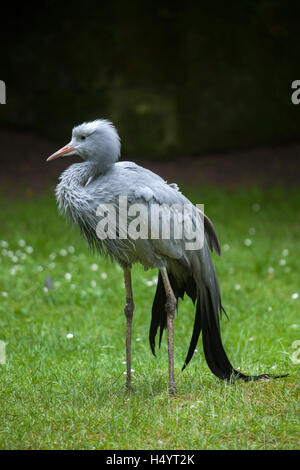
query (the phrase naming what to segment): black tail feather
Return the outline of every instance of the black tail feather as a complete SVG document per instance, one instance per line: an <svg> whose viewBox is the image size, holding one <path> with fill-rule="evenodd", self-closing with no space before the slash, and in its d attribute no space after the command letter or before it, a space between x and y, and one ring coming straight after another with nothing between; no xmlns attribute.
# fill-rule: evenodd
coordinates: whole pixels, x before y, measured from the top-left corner
<svg viewBox="0 0 300 470"><path fill-rule="evenodd" d="M156 355L155 350L155 338L157 333L158 327L160 328L159 337L159 347L160 347L164 329L167 327L167 316L165 308L166 300L166 295L161 274L159 271L158 281L155 296L152 307L152 315L149 334L149 339L151 350L154 356ZM178 298L183 299L185 292L192 300L194 304L197 296L196 289L196 285L192 277L185 282L180 287L172 274L168 271L168 275L170 283L178 304ZM201 329L201 327L199 333L196 339L196 331L193 335L188 355L189 359L185 361L186 365L191 359L195 350ZM197 322L199 317L196 314L194 330L198 330Z"/></svg>
<svg viewBox="0 0 300 470"><path fill-rule="evenodd" d="M155 296L153 303L152 310L152 315L149 334L149 339L151 350L154 356L156 356L155 349L155 339L159 325L160 327L160 343L161 341L162 333L164 328L166 327L167 315L165 309L166 295L161 275L159 271L158 281Z"/></svg>
<svg viewBox="0 0 300 470"><path fill-rule="evenodd" d="M219 312L215 305L209 289L205 288L199 300L201 301L200 308L201 314L202 334L204 354L208 365L211 371L222 380L229 381L233 379L241 379L246 382L258 380L264 378L277 378L286 377L288 375L273 376L268 374L264 374L256 376L248 376L234 369L231 364L226 354L222 344L219 325Z"/></svg>
<svg viewBox="0 0 300 470"><path fill-rule="evenodd" d="M182 372L184 370L192 358L196 348L201 331L202 326L201 319L200 304L197 300L195 318L194 323L193 332L189 348L184 364L182 368Z"/></svg>
<svg viewBox="0 0 300 470"><path fill-rule="evenodd" d="M265 374L254 376L246 375L234 369L227 356L222 343L220 330L219 317L223 312L227 315L221 304L220 307L208 287L202 286L197 297L195 280L192 278L179 287L173 275L169 272L169 279L176 299L183 298L185 293L192 299L194 304L197 298L195 317L192 337L187 355L182 369L183 371L192 358L202 329L203 348L206 361L211 371L219 378L226 381L230 381L233 379L240 379L246 382L259 380L260 379L279 378L288 376L288 374L284 375L276 376ZM159 272L157 288L152 308L152 316L149 335L149 341L152 352L155 357L155 338L157 333L158 327L160 328L159 341L160 346L164 329L166 328L167 322L167 316L165 308L166 300L166 295L161 275Z"/></svg>

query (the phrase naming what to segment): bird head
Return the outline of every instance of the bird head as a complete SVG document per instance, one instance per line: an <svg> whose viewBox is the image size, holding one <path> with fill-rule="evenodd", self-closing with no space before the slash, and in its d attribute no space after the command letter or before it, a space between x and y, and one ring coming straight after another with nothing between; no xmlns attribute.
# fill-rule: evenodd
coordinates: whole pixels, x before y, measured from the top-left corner
<svg viewBox="0 0 300 470"><path fill-rule="evenodd" d="M71 141L65 146L50 156L47 160L48 161L61 157L77 155L84 160L93 162L104 168L109 166L117 161L120 155L120 139L116 129L110 121L102 119L99 119L94 121L81 124L73 128Z"/></svg>

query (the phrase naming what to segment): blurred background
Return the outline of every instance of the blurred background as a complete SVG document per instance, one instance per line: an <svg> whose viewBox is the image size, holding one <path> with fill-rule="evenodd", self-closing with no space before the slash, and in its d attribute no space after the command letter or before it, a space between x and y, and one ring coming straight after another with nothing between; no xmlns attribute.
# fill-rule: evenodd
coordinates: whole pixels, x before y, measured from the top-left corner
<svg viewBox="0 0 300 470"><path fill-rule="evenodd" d="M1 27L1 80L5 80L7 91L7 104L0 107L1 160L5 163L1 169L1 182L15 186L16 178L24 184L29 192L44 187L46 178L53 182L61 170L71 162L64 161L45 167L44 159L61 145L69 141L71 130L75 124L101 117L112 120L118 128L122 141L122 158L143 162L166 177L197 183L202 181L219 185L243 184L252 181L262 184L299 184L299 151L300 107L291 103L292 82L299 78L300 3L296 1L270 0L250 0L226 2L178 1L114 1L62 2L48 0L39 4L31 2L6 7Z"/></svg>
<svg viewBox="0 0 300 470"><path fill-rule="evenodd" d="M43 2L10 2L1 8L0 43L1 47L0 78L6 85L6 104L0 105L0 340L5 343L6 364L0 363L1 428L0 448L13 449L206 449L299 449L299 346L300 337L299 306L300 214L300 106L292 103L292 83L300 78L300 0L178 1L65 1L47 0ZM215 224L223 255L211 254L220 280L223 304L231 321L221 320L223 344L233 365L248 374L290 374L290 378L253 384L228 386L215 381L203 358L201 342L187 371L180 373L193 330L194 309L191 301L180 302L175 322L175 368L180 396L173 401L167 396L168 356L165 335L155 361L148 346L148 329L157 280L157 270L144 271L139 265L133 267L135 311L133 331L134 394L124 400L125 320L122 310L125 293L121 268L89 252L84 241L58 214L54 191L60 172L79 159L72 157L45 163L48 156L69 142L73 125L98 118L110 119L117 126L122 142L122 160L132 160L158 173L170 183L177 182L182 192L193 202L205 204L205 212Z"/></svg>

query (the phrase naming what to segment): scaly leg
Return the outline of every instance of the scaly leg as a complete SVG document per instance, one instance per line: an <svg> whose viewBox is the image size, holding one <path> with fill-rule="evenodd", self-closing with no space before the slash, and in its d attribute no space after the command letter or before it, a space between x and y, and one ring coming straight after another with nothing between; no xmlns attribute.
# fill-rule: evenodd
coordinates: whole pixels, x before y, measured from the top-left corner
<svg viewBox="0 0 300 470"><path fill-rule="evenodd" d="M162 268L160 271L162 276L163 281L167 299L165 307L166 308L167 318L168 340L168 349L169 371L169 391L173 396L176 392L176 385L174 371L174 325L175 311L177 303L176 298L172 289L167 272L166 268Z"/></svg>
<svg viewBox="0 0 300 470"><path fill-rule="evenodd" d="M124 311L126 318L126 358L127 370L126 389L131 392L131 338L132 322L134 307L133 297L132 293L131 272L131 268L124 268L124 276L126 295L126 303Z"/></svg>

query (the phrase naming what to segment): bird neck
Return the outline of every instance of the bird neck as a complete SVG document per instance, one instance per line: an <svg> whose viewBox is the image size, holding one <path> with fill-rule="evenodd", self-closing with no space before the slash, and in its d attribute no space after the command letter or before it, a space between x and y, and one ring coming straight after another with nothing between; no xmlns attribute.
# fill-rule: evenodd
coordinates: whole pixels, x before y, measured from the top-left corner
<svg viewBox="0 0 300 470"><path fill-rule="evenodd" d="M93 179L101 174L101 171L95 162L85 161L85 162L74 164L67 168L60 177L60 181L56 188L56 197L58 204L60 213L66 213L71 216L74 221L80 211L80 207L86 200L88 196L86 185L90 183Z"/></svg>
<svg viewBox="0 0 300 470"><path fill-rule="evenodd" d="M85 187L87 183L102 173L106 172L108 168L102 168L97 162L89 161L83 161L85 162L74 164L72 165L65 170L60 177L61 182L65 188L73 189L72 188L76 189Z"/></svg>

